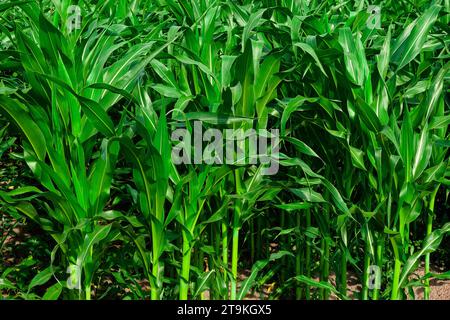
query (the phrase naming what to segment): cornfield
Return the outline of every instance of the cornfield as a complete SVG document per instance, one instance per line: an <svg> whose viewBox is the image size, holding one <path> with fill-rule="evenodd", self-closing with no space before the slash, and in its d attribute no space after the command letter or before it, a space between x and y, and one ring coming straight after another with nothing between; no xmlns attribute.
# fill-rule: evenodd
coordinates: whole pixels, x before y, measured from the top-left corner
<svg viewBox="0 0 450 320"><path fill-rule="evenodd" d="M262 299L342 300L431 299L433 280L450 280L450 253L447 235L450 231L449 199L450 171L449 160L450 0L395 1L281 0L91 0L0 0L0 242L0 288L3 299L140 299L221 300ZM257 162L251 157L251 138L238 140L236 149L228 148L231 138L212 140L216 132L264 132L270 143L258 146ZM176 153L184 153L182 161L173 161ZM186 133L182 140L176 133Z"/></svg>

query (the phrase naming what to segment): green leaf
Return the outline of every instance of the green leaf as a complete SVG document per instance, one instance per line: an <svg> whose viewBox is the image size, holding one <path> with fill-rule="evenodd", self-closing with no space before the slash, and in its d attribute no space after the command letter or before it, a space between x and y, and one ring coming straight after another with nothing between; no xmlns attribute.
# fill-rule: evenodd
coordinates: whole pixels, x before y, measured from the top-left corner
<svg viewBox="0 0 450 320"><path fill-rule="evenodd" d="M406 174L406 180L410 182L412 174L411 166L414 148L413 142L414 140L414 134L411 123L409 112L405 109L405 114L403 118L403 122L401 127L400 146L400 153L402 159Z"/></svg>
<svg viewBox="0 0 450 320"><path fill-rule="evenodd" d="M282 114L281 121L281 135L284 136L286 135L286 126L287 122L291 116L292 113L296 111L303 111L308 109L306 108L302 108L303 104L306 102L314 103L320 100L318 99L320 98L308 98L301 96L297 96L297 97L290 99L284 109Z"/></svg>
<svg viewBox="0 0 450 320"><path fill-rule="evenodd" d="M77 94L68 84L57 78L44 74L38 74L41 76L53 82L67 90L78 99L79 102L83 111L87 115L88 119L92 122L98 131L102 133L109 138L115 135L115 131L114 124L100 104L93 100L84 97Z"/></svg>
<svg viewBox="0 0 450 320"><path fill-rule="evenodd" d="M47 289L46 292L42 298L44 300L57 300L61 294L63 289L63 286L58 282Z"/></svg>
<svg viewBox="0 0 450 320"><path fill-rule="evenodd" d="M17 101L4 96L0 94L0 110L3 110L7 116L9 116L12 120L20 129L32 146L35 153L40 160L44 160L46 153L46 141L42 132L37 124L33 121L24 105Z"/></svg>
<svg viewBox="0 0 450 320"><path fill-rule="evenodd" d="M436 109L442 99L442 92L444 88L444 80L445 76L450 68L450 61L440 69L438 73L435 77L427 91L426 96L421 102L419 106L415 108L411 111L411 120L413 128L416 128L419 124L423 125L429 121Z"/></svg>
<svg viewBox="0 0 450 320"><path fill-rule="evenodd" d="M408 275L416 269L419 263L421 257L426 254L435 251L439 246L442 240L444 235L450 231L450 223L447 223L441 228L434 231L426 237L420 250L408 258L408 259L402 269L399 282L399 287L401 288L405 286L408 280Z"/></svg>
<svg viewBox="0 0 450 320"><path fill-rule="evenodd" d="M31 0L29 1L17 1L5 3L0 4L0 12L6 11L7 10L10 8L17 6L23 6L21 5L29 3L34 2Z"/></svg>
<svg viewBox="0 0 450 320"><path fill-rule="evenodd" d="M307 155L319 158L320 160L320 158L314 150L305 143L302 141L296 138L292 137L288 137L283 139L291 143L296 147L298 151Z"/></svg>
<svg viewBox="0 0 450 320"><path fill-rule="evenodd" d="M391 54L390 55L391 46L390 48L391 36L391 27L389 27L388 31L384 40L383 45L380 51L380 53L377 57L377 68L380 75L382 79L385 79L386 77L389 66L389 61Z"/></svg>
<svg viewBox="0 0 450 320"><path fill-rule="evenodd" d="M80 265L83 265L85 261L92 249L94 245L98 243L107 237L112 227L112 223L107 225L96 225L93 231L85 236L83 244L80 252L78 256L77 261Z"/></svg>
<svg viewBox="0 0 450 320"><path fill-rule="evenodd" d="M192 298L194 299L200 295L204 290L206 290L208 283L215 272L215 270L210 270L210 271L202 273L199 277L197 281L196 290Z"/></svg>
<svg viewBox="0 0 450 320"><path fill-rule="evenodd" d="M365 171L367 170L364 163L364 155L363 151L354 147L350 146L349 146L352 162L352 164L356 167Z"/></svg>
<svg viewBox="0 0 450 320"><path fill-rule="evenodd" d="M53 274L51 266L41 271L33 278L28 286L28 292L33 288L44 284L48 282L51 278Z"/></svg>
<svg viewBox="0 0 450 320"><path fill-rule="evenodd" d="M424 128L423 127L421 132L420 137L415 148L415 154L414 159L412 165L412 174L415 180L417 179L427 167L431 154L432 145L429 143L428 136L429 132L428 131L428 124L426 124Z"/></svg>
<svg viewBox="0 0 450 320"><path fill-rule="evenodd" d="M231 70L234 63L237 57L238 56L222 55L221 60L222 58L221 75L221 83L223 88L229 87L231 83L232 77Z"/></svg>
<svg viewBox="0 0 450 320"><path fill-rule="evenodd" d="M0 278L0 289L12 289L12 290L16 289L16 286L9 280L5 278Z"/></svg>
<svg viewBox="0 0 450 320"><path fill-rule="evenodd" d="M112 121L100 104L92 100L78 96L79 102L80 100L82 110L86 114L90 121L92 121L97 130L102 133L109 138L113 137L115 134L115 130L114 125Z"/></svg>
<svg viewBox="0 0 450 320"><path fill-rule="evenodd" d="M356 107L358 117L359 117L364 125L370 130L374 132L379 132L381 129L381 124L379 119L373 109L362 99L358 96L355 105L355 109Z"/></svg>
<svg viewBox="0 0 450 320"><path fill-rule="evenodd" d="M424 44L427 39L428 33L435 22L441 9L441 6L435 4L430 7L424 12L422 16L417 19L406 28L405 29L394 44L392 51L391 61L397 65L397 72L414 59L423 49Z"/></svg>
<svg viewBox="0 0 450 320"><path fill-rule="evenodd" d="M431 130L444 128L448 128L450 125L450 115L446 115L448 116L436 116L432 118L430 123L429 128Z"/></svg>
<svg viewBox="0 0 450 320"><path fill-rule="evenodd" d="M293 256L291 252L285 251L280 251L272 255L268 258L270 259L256 261L253 266L249 277L245 279L241 285L241 288L237 296L237 300L243 300L250 290L257 277L259 272L264 268L272 261L277 260L286 256Z"/></svg>
<svg viewBox="0 0 450 320"><path fill-rule="evenodd" d="M365 83L368 76L369 72L367 61L365 55L364 49L362 44L360 34L354 37L350 28L346 27L339 29L339 43L343 50L346 69L349 80L356 85L361 86Z"/></svg>
<svg viewBox="0 0 450 320"><path fill-rule="evenodd" d="M235 116L221 113L203 112L190 112L183 115L174 116L174 120L180 121L191 120L198 120L206 123L215 124L226 124L241 123L245 122L249 123L253 122L253 118L239 116Z"/></svg>
<svg viewBox="0 0 450 320"><path fill-rule="evenodd" d="M290 191L304 200L310 202L325 202L325 201L321 194L312 190L308 188L301 188L297 189L290 189Z"/></svg>
<svg viewBox="0 0 450 320"><path fill-rule="evenodd" d="M249 18L244 27L242 37L242 52L244 52L247 41L248 40L253 29L264 22L264 19L261 18L264 13L267 9L261 9L256 12L252 13Z"/></svg>
<svg viewBox="0 0 450 320"><path fill-rule="evenodd" d="M305 43L294 43L294 46L301 48L304 52L308 53L314 60L316 64L324 75L326 77L328 77L315 51L309 44Z"/></svg>
<svg viewBox="0 0 450 320"><path fill-rule="evenodd" d="M254 89L254 97L257 99L261 98L264 94L267 87L270 81L279 70L280 64L280 57L276 54L272 54L264 59L264 61L260 67L259 71L255 80Z"/></svg>
<svg viewBox="0 0 450 320"><path fill-rule="evenodd" d="M346 299L346 297L340 294L336 289L336 288L329 283L324 281L317 281L311 278L304 275L300 275L293 278L295 280L308 285L314 287L321 289L329 290L338 296L342 299Z"/></svg>
<svg viewBox="0 0 450 320"><path fill-rule="evenodd" d="M293 203L288 203L276 205L276 207L287 211L302 210L307 209L312 207L311 203L303 202L291 202Z"/></svg>

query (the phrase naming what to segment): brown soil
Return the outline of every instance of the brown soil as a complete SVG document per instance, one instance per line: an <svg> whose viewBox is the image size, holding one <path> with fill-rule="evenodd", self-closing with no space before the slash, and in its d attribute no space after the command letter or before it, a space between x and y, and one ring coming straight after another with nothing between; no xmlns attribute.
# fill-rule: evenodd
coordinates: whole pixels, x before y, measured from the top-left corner
<svg viewBox="0 0 450 320"><path fill-rule="evenodd" d="M450 280L445 280L431 279L430 282L430 300L450 300ZM361 290L362 286L361 286L359 277L355 273L349 272L347 276L347 296L353 299L358 299L358 294ZM414 287L415 300L423 300L424 296L424 287ZM422 277L424 274L424 269L423 265L417 269L411 277ZM440 268L431 266L431 271L434 273L442 273L445 271ZM330 277L330 283L336 286L336 281L335 276L333 273ZM331 295L331 300L336 300L338 299L335 295ZM409 299L413 299L410 296Z"/></svg>
<svg viewBox="0 0 450 320"><path fill-rule="evenodd" d="M430 300L450 300L450 280L431 279L430 282L431 291L430 294ZM417 300L423 299L424 294L424 290L421 286L420 288L414 288L415 295ZM416 272L417 275L421 277L424 275L424 268L420 267ZM431 268L433 273L442 273L443 270L436 268Z"/></svg>

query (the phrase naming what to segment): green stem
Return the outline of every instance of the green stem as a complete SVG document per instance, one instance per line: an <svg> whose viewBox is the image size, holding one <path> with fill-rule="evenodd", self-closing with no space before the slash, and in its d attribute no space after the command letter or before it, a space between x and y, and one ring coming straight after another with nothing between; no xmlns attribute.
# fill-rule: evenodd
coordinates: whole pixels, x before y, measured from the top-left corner
<svg viewBox="0 0 450 320"><path fill-rule="evenodd" d="M86 275L85 282L85 300L91 300L91 287L92 277L92 273L90 273L90 276L87 276L87 274L85 271L85 277ZM93 257L93 247L91 246L89 250L88 256L87 259L88 264L92 263Z"/></svg>
<svg viewBox="0 0 450 320"><path fill-rule="evenodd" d="M224 220L222 223L222 261L225 266L229 265L228 264L228 231L227 224Z"/></svg>
<svg viewBox="0 0 450 320"><path fill-rule="evenodd" d="M432 229L434 210L435 200L437 192L439 188L438 186L432 193L430 197L429 205L429 209L427 217L426 236L430 235L432 233ZM430 297L430 290L429 279L426 279L425 282L424 295L424 299L429 301ZM429 273L430 271L430 253L425 254L425 275Z"/></svg>
<svg viewBox="0 0 450 320"><path fill-rule="evenodd" d="M401 263L399 254L397 244L394 237L392 237L391 240L393 248L395 258L394 271L393 279L391 296L391 300L398 300L399 288L399 282L401 270Z"/></svg>
<svg viewBox="0 0 450 320"><path fill-rule="evenodd" d="M285 212L281 212L281 219L280 224L281 230L284 230L286 225ZM280 276L280 279L281 283L285 283L286 277L286 271L288 268L287 266L286 268L282 268ZM287 261L285 256L281 259L281 263L285 266L287 265ZM283 245L283 238L286 238L284 237L280 237L280 248L283 249L282 247Z"/></svg>
<svg viewBox="0 0 450 320"><path fill-rule="evenodd" d="M228 268L228 230L226 221L229 220L225 218L222 222L222 261L225 268ZM227 275L227 271L225 269L223 273L224 278L223 279L225 283L228 283ZM228 299L228 294L226 294L225 299Z"/></svg>
<svg viewBox="0 0 450 320"><path fill-rule="evenodd" d="M363 277L362 292L361 299L364 300L368 300L368 275L370 263L370 246L367 238L366 242L365 251L364 262Z"/></svg>
<svg viewBox="0 0 450 320"><path fill-rule="evenodd" d="M261 239L262 235L261 234L262 230L262 226L261 221L262 219L260 215L257 219L257 223L256 238L256 248L261 249L256 252L256 256L255 257L256 259L260 259L262 254L261 250L262 246L262 242Z"/></svg>
<svg viewBox="0 0 450 320"><path fill-rule="evenodd" d="M322 277L321 281L328 282L329 274L329 267L330 249L328 239L324 238L324 257L323 262ZM330 295L330 290L328 289L323 289L322 294L322 299L324 300L328 300Z"/></svg>
<svg viewBox="0 0 450 320"><path fill-rule="evenodd" d="M323 253L321 256L321 281L328 282L330 265L329 263L330 257L330 253L329 238L330 232L329 228L330 222L330 210L329 206L326 206L324 212L325 220L327 223L326 229L326 233L323 237L321 241L321 248ZM330 295L330 290L321 288L320 291L322 300L328 300ZM328 191L325 195L325 199L328 200Z"/></svg>
<svg viewBox="0 0 450 320"><path fill-rule="evenodd" d="M340 293L345 296L347 295L347 261L346 252L344 246L344 244L342 244L341 251L341 268L340 273L341 271L340 278Z"/></svg>
<svg viewBox="0 0 450 320"><path fill-rule="evenodd" d="M378 240L377 239L376 258L376 263L378 267L379 272L382 273L383 257L383 251L384 243L383 234L380 234ZM377 287L375 288L374 289L373 296L373 300L378 300L379 298L380 289Z"/></svg>
<svg viewBox="0 0 450 320"><path fill-rule="evenodd" d="M160 239L160 235L158 231L156 226L152 223L152 239L153 237L152 245L153 255L152 274L155 280L155 287L151 288L151 299L154 300L159 300L160 298L160 288L161 284L160 277L160 263L158 254L159 250Z"/></svg>
<svg viewBox="0 0 450 320"><path fill-rule="evenodd" d="M237 275L238 255L239 233L239 213L235 211L234 214L233 224L232 243L232 258L231 265L232 277L233 279L231 283L231 293L230 297L231 301L236 299L237 291Z"/></svg>
<svg viewBox="0 0 450 320"><path fill-rule="evenodd" d="M231 300L235 300L237 295L237 273L238 259L239 237L240 222L241 208L241 202L238 198L235 203L233 217L232 245L231 268L232 273L231 292L230 296ZM242 187L241 176L238 168L235 172L235 181L236 193L239 195L242 191Z"/></svg>
<svg viewBox="0 0 450 320"><path fill-rule="evenodd" d="M89 282L87 285L86 283L85 290L85 299L87 300L91 300L91 285Z"/></svg>
<svg viewBox="0 0 450 320"><path fill-rule="evenodd" d="M310 239L306 238L306 248L305 261L305 265L306 277L310 278L311 276L311 244ZM306 212L306 229L308 229L311 225L311 209L307 209ZM305 296L306 300L310 300L311 296L311 292L310 287L311 286L307 285L305 287Z"/></svg>
<svg viewBox="0 0 450 320"><path fill-rule="evenodd" d="M180 300L187 300L188 296L189 282L190 267L191 257L191 250L190 245L185 232L183 232L183 251L182 266L180 284L180 290L179 297L180 295Z"/></svg>
<svg viewBox="0 0 450 320"><path fill-rule="evenodd" d="M253 264L255 260L255 235L254 224L252 223L250 223L250 236L251 254L251 263Z"/></svg>
<svg viewBox="0 0 450 320"><path fill-rule="evenodd" d="M152 273L153 277L156 277L155 284L156 282L156 286L155 287L151 289L151 299L154 300L159 300L160 296L159 295L159 289L158 285L159 281L159 261L155 261L152 267Z"/></svg>
<svg viewBox="0 0 450 320"><path fill-rule="evenodd" d="M297 236L296 241L296 275L300 275L303 274L302 266L301 262L302 258L301 241L300 237ZM302 298L302 286L299 284L296 289L296 299L299 300ZM299 228L301 227L301 211L297 212L296 221L296 227Z"/></svg>

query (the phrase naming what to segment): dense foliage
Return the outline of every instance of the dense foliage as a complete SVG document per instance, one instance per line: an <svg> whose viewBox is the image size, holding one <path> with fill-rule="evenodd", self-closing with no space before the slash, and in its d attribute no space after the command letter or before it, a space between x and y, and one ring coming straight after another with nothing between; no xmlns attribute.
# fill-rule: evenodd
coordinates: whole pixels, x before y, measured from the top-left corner
<svg viewBox="0 0 450 320"><path fill-rule="evenodd" d="M450 1L412 1L200 0L108 0L104 1L38 0L24 1L0 0L0 175L16 185L0 184L1 243L4 248L11 228L26 221L32 226L31 253L19 266L0 266L0 288L4 297L32 299L178 299L242 299L252 292L262 299L294 298L299 299L399 299L414 298L414 287L425 287L424 297L429 299L431 278L450 278L450 273L432 273L430 254L436 251L450 229L448 211L449 181L449 37ZM279 129L279 171L274 175L263 175L263 164L243 165L173 164L171 133L182 126L192 131L194 120L202 121L204 129ZM362 288L355 293L348 290L349 274L354 274ZM415 274L420 264L424 264L424 274ZM33 267L21 276L16 269ZM448 260L448 250L439 254Z"/></svg>

